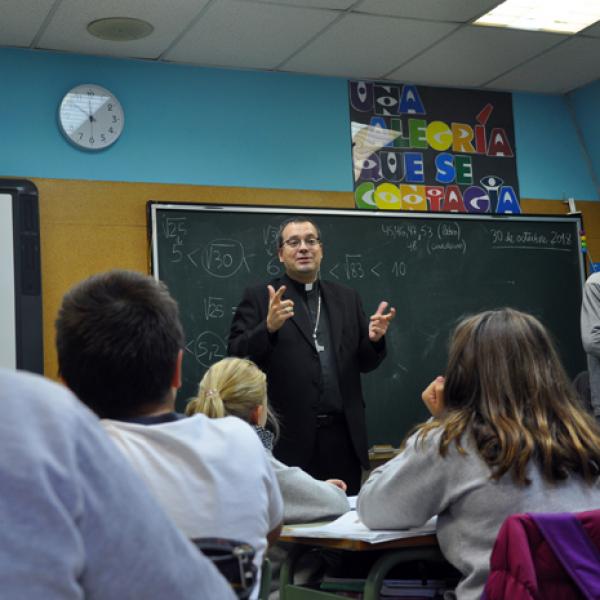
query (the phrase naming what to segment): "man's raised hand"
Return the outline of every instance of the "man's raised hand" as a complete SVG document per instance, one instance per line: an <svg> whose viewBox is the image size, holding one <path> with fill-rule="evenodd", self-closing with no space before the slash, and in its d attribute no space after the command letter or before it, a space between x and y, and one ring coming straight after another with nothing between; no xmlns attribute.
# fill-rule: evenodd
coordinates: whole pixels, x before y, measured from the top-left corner
<svg viewBox="0 0 600 600"><path fill-rule="evenodd" d="M276 292L272 285L267 286L269 297L269 304L266 322L267 330L271 333L278 331L287 320L294 316L294 302L291 300L283 300L282 297L286 290L286 286L280 286Z"/></svg>
<svg viewBox="0 0 600 600"><path fill-rule="evenodd" d="M370 317L369 330L369 339L373 342L379 341L386 333L389 325L396 313L396 309L392 307L386 315L385 311L388 306L388 302L381 301L375 313Z"/></svg>

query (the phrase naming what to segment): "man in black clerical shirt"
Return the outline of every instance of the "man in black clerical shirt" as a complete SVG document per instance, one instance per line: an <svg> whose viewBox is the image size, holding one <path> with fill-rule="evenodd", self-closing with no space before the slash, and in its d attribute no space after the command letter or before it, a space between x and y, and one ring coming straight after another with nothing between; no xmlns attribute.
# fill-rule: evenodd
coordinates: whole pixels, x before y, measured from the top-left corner
<svg viewBox="0 0 600 600"><path fill-rule="evenodd" d="M388 303L382 301L374 315L367 319L356 291L340 284L318 279L323 253L321 236L317 225L306 217L295 217L281 224L278 235L279 259L285 269L285 275L270 282L246 289L233 319L229 338L228 351L232 355L250 358L267 373L269 400L280 420L281 432L274 451L275 456L287 464L300 466L319 479L339 478L345 480L350 494L356 494L360 486L361 466L368 468L367 439L360 373L375 369L385 356L385 333L395 314L394 307L385 313Z"/></svg>

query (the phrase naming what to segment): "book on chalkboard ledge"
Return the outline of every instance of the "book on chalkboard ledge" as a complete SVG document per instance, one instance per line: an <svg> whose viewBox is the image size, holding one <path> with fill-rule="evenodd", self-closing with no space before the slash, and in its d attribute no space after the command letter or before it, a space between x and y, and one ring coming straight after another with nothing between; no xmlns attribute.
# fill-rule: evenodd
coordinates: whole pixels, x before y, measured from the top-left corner
<svg viewBox="0 0 600 600"><path fill-rule="evenodd" d="M390 444L375 444L371 447L370 451L376 454L388 453L392 453L396 451L396 449Z"/></svg>

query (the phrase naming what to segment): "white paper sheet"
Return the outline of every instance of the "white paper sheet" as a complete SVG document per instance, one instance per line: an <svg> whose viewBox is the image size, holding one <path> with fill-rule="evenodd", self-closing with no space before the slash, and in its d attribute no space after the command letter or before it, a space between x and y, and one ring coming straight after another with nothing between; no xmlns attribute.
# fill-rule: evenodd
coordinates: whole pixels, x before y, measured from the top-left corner
<svg viewBox="0 0 600 600"><path fill-rule="evenodd" d="M313 525L290 525L283 528L282 535L287 536L314 538L330 538L356 540L372 543L379 543L393 540L435 534L437 516L431 519L421 527L404 530L372 530L366 527L359 519L356 511L351 510L332 522Z"/></svg>

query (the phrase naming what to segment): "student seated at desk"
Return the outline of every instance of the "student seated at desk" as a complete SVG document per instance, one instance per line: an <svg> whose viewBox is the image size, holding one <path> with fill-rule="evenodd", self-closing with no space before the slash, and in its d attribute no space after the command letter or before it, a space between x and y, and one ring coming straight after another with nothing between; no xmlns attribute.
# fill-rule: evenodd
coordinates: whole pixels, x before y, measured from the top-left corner
<svg viewBox="0 0 600 600"><path fill-rule="evenodd" d="M445 378L439 377L428 386L422 397L433 417L409 437L401 454L372 473L358 496L358 514L366 525L374 529L406 528L421 525L433 515L438 515L437 532L440 547L448 561L461 572L462 578L456 590L458 600L474 600L480 598L489 570L489 557L501 524L510 514L528 512L571 512L597 509L600 505L600 429L594 419L581 408L548 334L539 321L527 314L506 308L482 313L461 321L452 336Z"/></svg>
<svg viewBox="0 0 600 600"><path fill-rule="evenodd" d="M0 403L2 410L0 425L0 595L3 599L52 600L116 600L121 599L168 600L188 600L192 598L235 600L232 589L210 561L197 551L166 516L140 480L99 426L97 418L64 387L34 375L0 369Z"/></svg>
<svg viewBox="0 0 600 600"><path fill-rule="evenodd" d="M239 417L253 426L264 445L280 486L284 503L284 523L301 523L336 517L348 511L349 505L345 492L345 482L335 479L324 481L315 479L300 468L287 466L273 457L271 452L275 435L265 428L268 414L276 429L275 417L268 408L266 375L250 360L231 357L222 360L210 367L200 383L198 396L190 401L186 408L186 414L193 415L199 412L213 418L219 418L227 415Z"/></svg>
<svg viewBox="0 0 600 600"><path fill-rule="evenodd" d="M255 547L255 566L259 571L268 542L274 542L279 536L283 514L283 504L275 475L253 430L239 419L229 418L216 421L199 414L189 419L175 413L175 394L181 382L181 366L184 338L177 305L164 285L147 276L125 271L113 271L92 277L76 286L64 296L56 324L59 371L64 380L80 399L100 416L106 431L149 487L153 494L188 538L220 537L242 541ZM259 596L255 588L252 598Z"/></svg>

